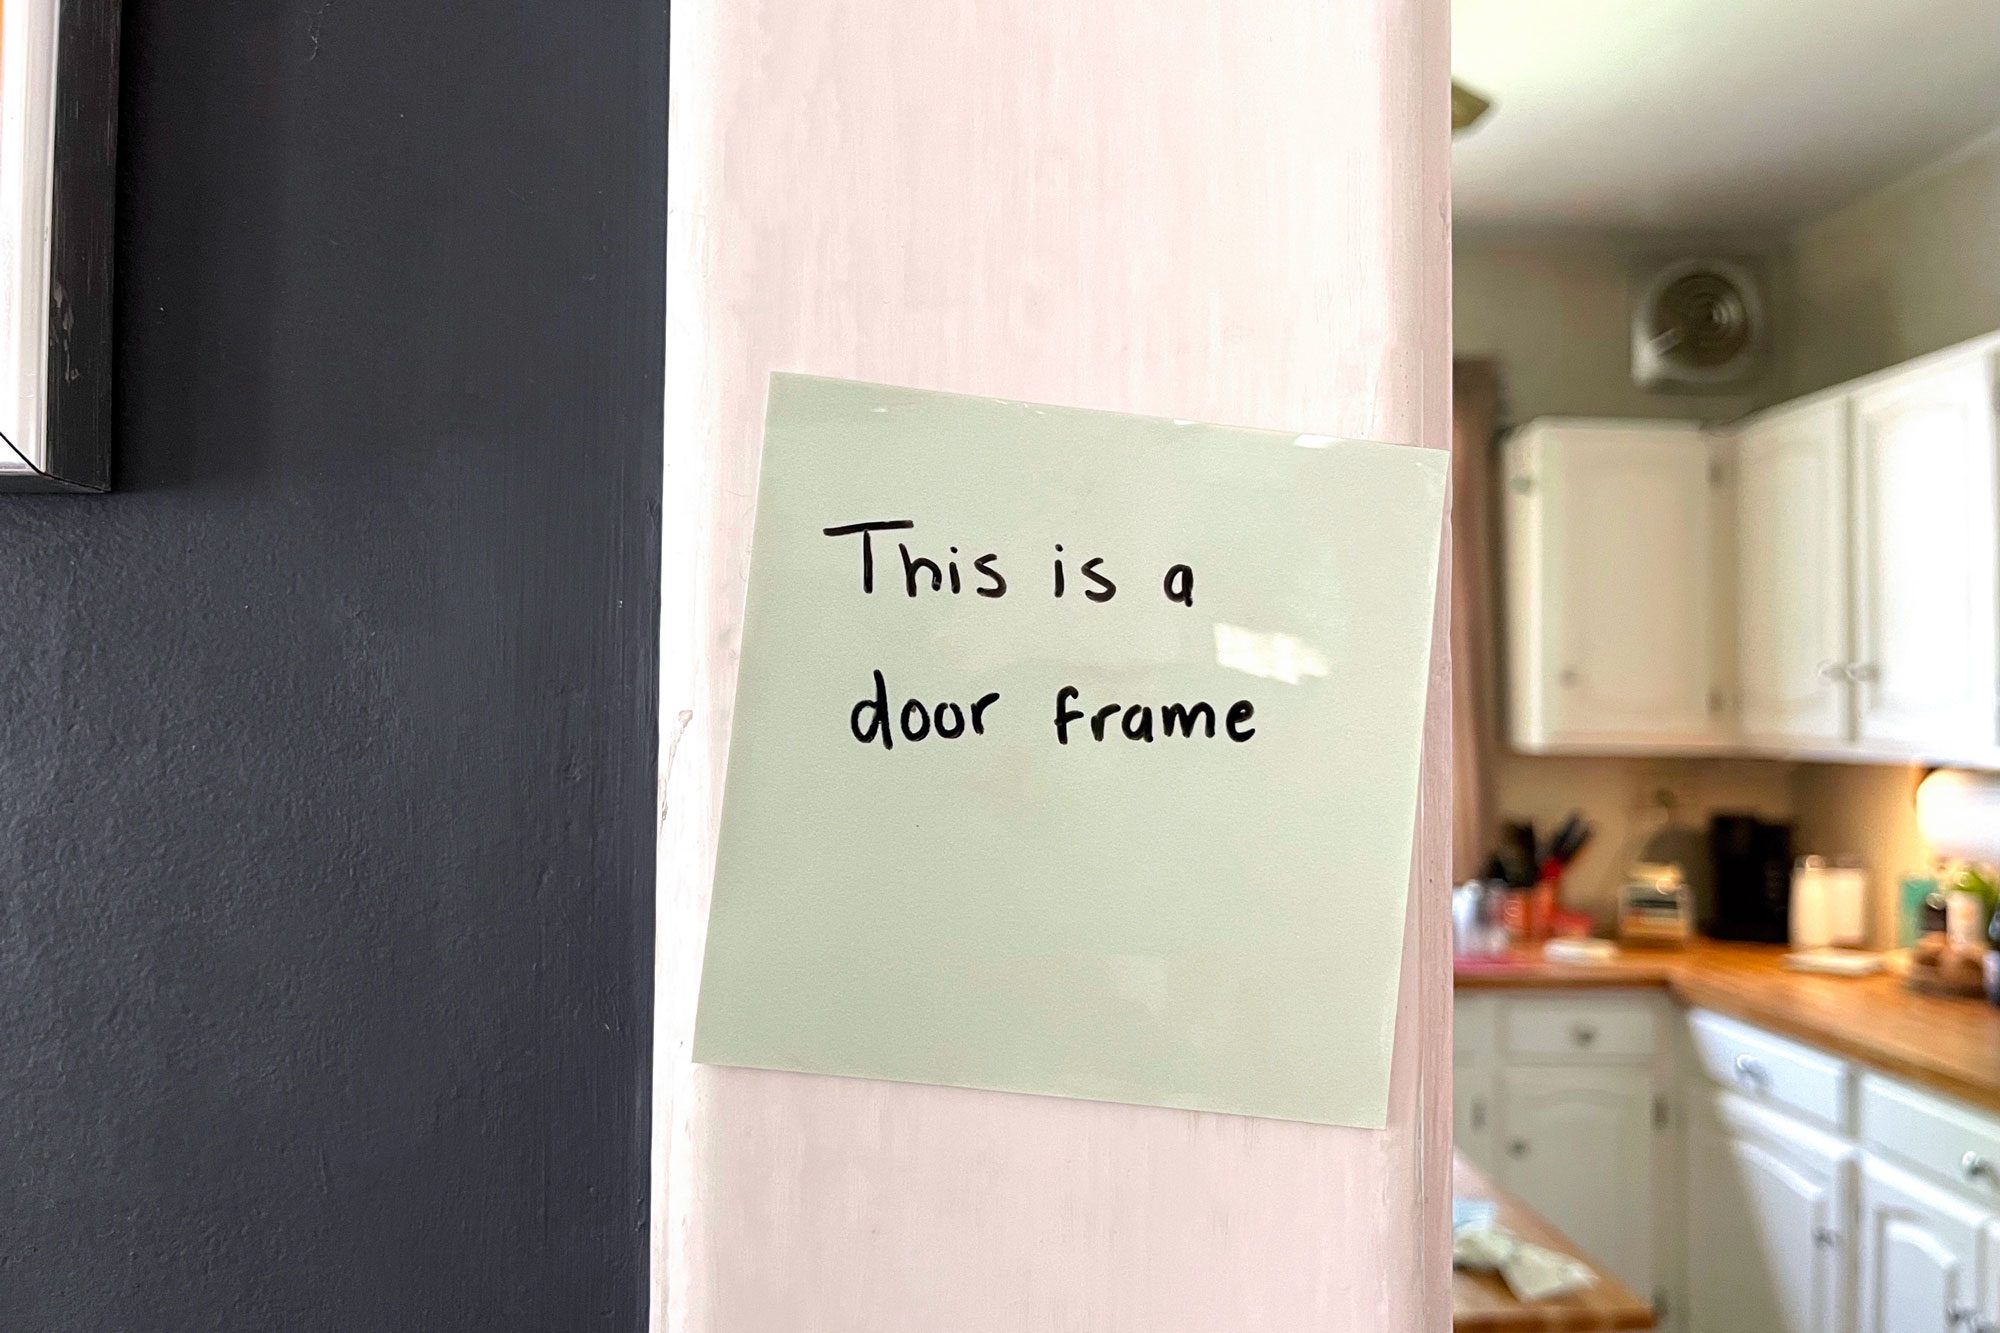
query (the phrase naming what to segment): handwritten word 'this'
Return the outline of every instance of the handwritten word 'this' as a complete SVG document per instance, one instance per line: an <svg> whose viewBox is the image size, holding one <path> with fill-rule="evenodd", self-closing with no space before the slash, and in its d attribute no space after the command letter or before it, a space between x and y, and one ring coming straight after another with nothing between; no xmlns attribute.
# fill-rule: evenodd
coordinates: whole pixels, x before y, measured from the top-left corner
<svg viewBox="0 0 2000 1333"><path fill-rule="evenodd" d="M961 594L968 591L982 598L999 599L1011 590L996 552L983 553L968 559L969 570L961 568L959 547L952 545L941 559L913 552L907 542L896 542L905 596L915 599L921 592ZM867 521L822 528L823 535L835 538L859 535L861 591L872 596L876 586L876 553L872 536L877 533L914 530L913 519ZM1119 586L1105 569L1103 557L1089 557L1075 567L1083 597L1094 602L1108 602L1118 594ZM1194 605L1194 571L1190 565L1177 563L1169 567L1161 583L1165 599L1190 608ZM1051 590L1053 598L1065 598L1071 585L1069 565L1062 544L1056 543L1051 564Z"/></svg>

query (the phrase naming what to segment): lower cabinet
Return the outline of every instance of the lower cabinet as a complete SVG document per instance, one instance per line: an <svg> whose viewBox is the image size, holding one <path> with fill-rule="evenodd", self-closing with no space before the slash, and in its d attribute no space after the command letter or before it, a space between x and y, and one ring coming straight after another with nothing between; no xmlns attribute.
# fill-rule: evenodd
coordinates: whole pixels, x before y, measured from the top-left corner
<svg viewBox="0 0 2000 1333"><path fill-rule="evenodd" d="M1456 1002L1454 1018L1454 1124L1457 1148L1494 1181L1583 1247L1588 1258L1636 1292L1653 1298L1669 1333L1681 1328L1669 1298L1678 1264L1679 1157L1665 1102L1673 1065L1663 1026L1671 1008L1662 1000L1632 993L1593 996L1524 990L1500 996L1467 994Z"/></svg>
<svg viewBox="0 0 2000 1333"><path fill-rule="evenodd" d="M1587 1246L1591 1257L1638 1293L1655 1290L1653 1166L1655 1131L1654 1086L1651 1068L1643 1065L1553 1065L1509 1064L1499 1072L1498 1183L1567 1235Z"/></svg>
<svg viewBox="0 0 2000 1333"><path fill-rule="evenodd" d="M1524 991L1464 997L1457 1009L1455 1123L1463 1150L1493 1179L1582 1247L1586 1257L1653 1301L1668 1333L2000 1333L2000 1116L1881 1075L1812 1045L1713 1012L1680 1010L1639 994Z"/></svg>
<svg viewBox="0 0 2000 1333"><path fill-rule="evenodd" d="M1494 1000L1483 996L1470 996L1459 999L1454 1006L1453 1132L1456 1150L1493 1178L1498 1176L1492 1152L1493 1126L1492 1063L1495 1053Z"/></svg>
<svg viewBox="0 0 2000 1333"><path fill-rule="evenodd" d="M1848 1234L1856 1150L1851 1144L1731 1094L1693 1091L1686 1134L1689 1285L1686 1305L1689 1333L1850 1333L1854 1238Z"/></svg>
<svg viewBox="0 0 2000 1333"><path fill-rule="evenodd" d="M1954 1193L1870 1156L1864 1160L1860 1198L1860 1302L1856 1333L1988 1333L1997 1326L1981 1306L1978 1285L1979 1256L1992 1213Z"/></svg>

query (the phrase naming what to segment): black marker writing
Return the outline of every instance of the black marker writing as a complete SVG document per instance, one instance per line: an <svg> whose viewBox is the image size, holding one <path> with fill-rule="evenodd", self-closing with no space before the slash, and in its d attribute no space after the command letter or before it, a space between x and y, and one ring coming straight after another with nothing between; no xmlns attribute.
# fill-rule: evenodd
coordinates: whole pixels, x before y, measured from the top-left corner
<svg viewBox="0 0 2000 1333"><path fill-rule="evenodd" d="M1103 743L1112 718L1119 717L1119 731L1125 739L1153 743L1155 710L1152 705L1109 703L1087 713L1070 705L1082 695L1077 686L1064 685L1056 693L1053 723L1059 745L1069 745L1072 728L1086 719L1092 740ZM1194 737L1198 723L1205 739L1215 738L1218 720L1214 706L1204 701L1192 704L1168 703L1158 708L1159 730L1162 737ZM1223 729L1229 740L1239 743L1250 741L1256 729L1246 725L1254 714L1254 704L1240 699L1227 708Z"/></svg>
<svg viewBox="0 0 2000 1333"><path fill-rule="evenodd" d="M1117 590L1115 583L1108 577L1097 571L1103 562L1101 558L1091 558L1080 568L1084 576L1100 586L1096 589L1087 589L1084 595L1091 600L1100 603L1111 600Z"/></svg>
<svg viewBox="0 0 2000 1333"><path fill-rule="evenodd" d="M966 707L947 700L928 707L915 697L904 701L900 710L892 711L884 673L878 669L872 672L873 694L856 702L850 714L850 731L856 741L864 745L879 742L885 750L893 750L898 729L903 739L912 743L921 742L934 731L938 737L949 740L962 737L968 725L975 736L985 734L986 713L1001 697L998 691L988 691Z"/></svg>
<svg viewBox="0 0 2000 1333"><path fill-rule="evenodd" d="M865 594L873 594L873 554L870 534L874 532L915 528L914 521L903 519L874 521L828 527L823 529L823 534L829 537L837 537L859 533L862 537L862 589Z"/></svg>

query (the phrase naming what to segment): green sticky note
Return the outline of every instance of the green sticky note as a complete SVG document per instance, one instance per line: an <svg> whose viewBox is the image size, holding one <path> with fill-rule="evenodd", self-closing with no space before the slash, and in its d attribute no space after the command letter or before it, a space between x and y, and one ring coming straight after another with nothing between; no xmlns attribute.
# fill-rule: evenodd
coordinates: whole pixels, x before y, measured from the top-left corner
<svg viewBox="0 0 2000 1333"><path fill-rule="evenodd" d="M1087 1098L1368 1127L1384 1124L1415 813L1447 456L1439 451L1174 421L780 374L772 377L741 659L693 1055L702 1062Z"/></svg>

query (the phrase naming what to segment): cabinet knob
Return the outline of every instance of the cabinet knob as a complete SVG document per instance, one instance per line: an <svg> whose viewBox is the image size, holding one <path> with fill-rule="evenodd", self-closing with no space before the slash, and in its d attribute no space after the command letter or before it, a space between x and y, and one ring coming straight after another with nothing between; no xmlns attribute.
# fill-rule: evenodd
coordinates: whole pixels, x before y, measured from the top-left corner
<svg viewBox="0 0 2000 1333"><path fill-rule="evenodd" d="M1517 1158L1525 1157L1529 1150L1529 1143L1524 1139L1516 1138L1509 1143L1507 1150L1510 1156Z"/></svg>
<svg viewBox="0 0 2000 1333"><path fill-rule="evenodd" d="M1576 686L1580 680L1580 672L1573 666L1562 670L1559 675L1559 681L1562 686L1567 688Z"/></svg>
<svg viewBox="0 0 2000 1333"><path fill-rule="evenodd" d="M1873 664L1857 663L1847 665L1845 672L1847 679L1857 684L1871 684L1880 680L1880 669Z"/></svg>
<svg viewBox="0 0 2000 1333"><path fill-rule="evenodd" d="M1471 1125L1474 1130L1482 1130L1486 1127L1487 1117L1487 1108L1484 1099L1475 1099L1470 1106L1470 1117Z"/></svg>
<svg viewBox="0 0 2000 1333"><path fill-rule="evenodd" d="M1814 1229L1813 1241L1816 1247L1823 1249L1837 1248L1840 1244L1841 1234L1837 1229L1826 1226L1821 1226Z"/></svg>
<svg viewBox="0 0 2000 1333"><path fill-rule="evenodd" d="M1960 1158L1959 1167L1961 1176L1968 1181L1974 1181L1982 1179L1990 1179L1993 1175L1993 1167L1991 1161L1976 1151L1968 1151Z"/></svg>
<svg viewBox="0 0 2000 1333"><path fill-rule="evenodd" d="M1818 665L1817 672L1820 679L1829 682L1838 683L1848 680L1848 670L1845 664L1833 662L1823 662Z"/></svg>
<svg viewBox="0 0 2000 1333"><path fill-rule="evenodd" d="M1733 1063L1734 1070L1738 1083L1749 1090L1761 1090L1769 1083L1768 1069L1761 1061L1747 1054L1738 1054Z"/></svg>
<svg viewBox="0 0 2000 1333"><path fill-rule="evenodd" d="M1573 1028L1572 1033L1575 1044L1582 1047L1590 1047L1594 1042L1598 1033L1593 1025L1578 1023Z"/></svg>

